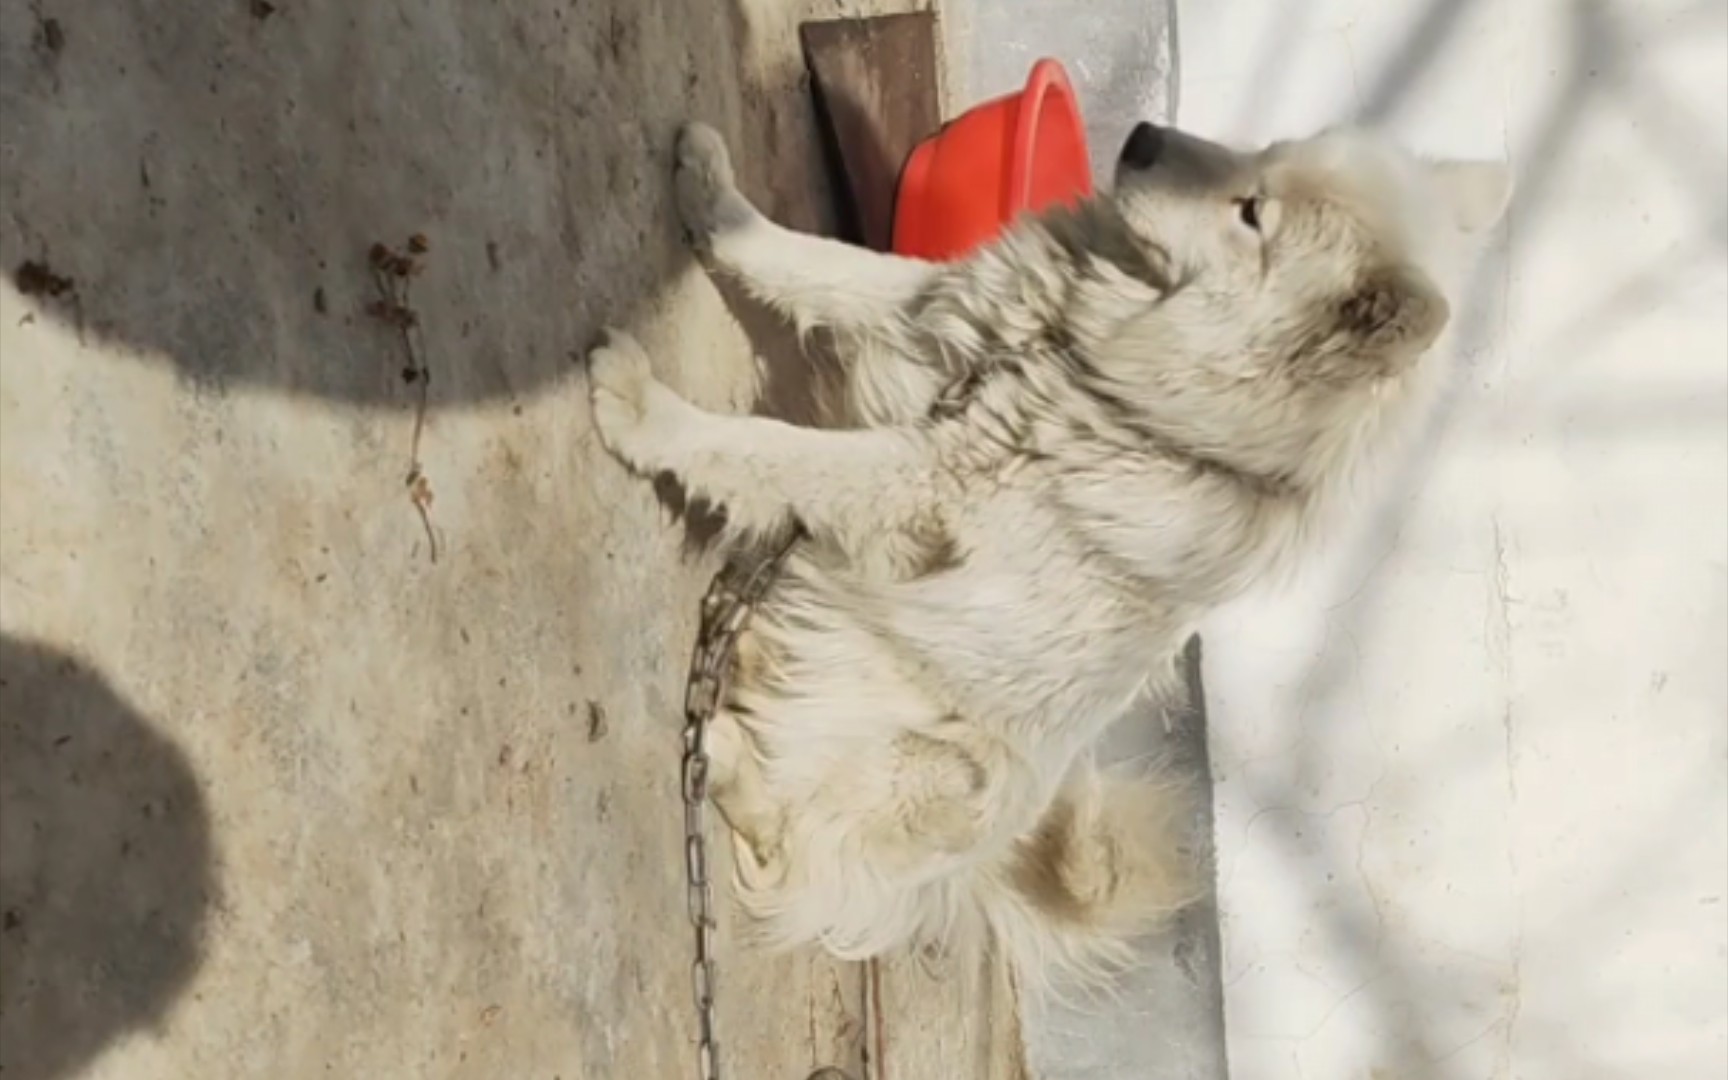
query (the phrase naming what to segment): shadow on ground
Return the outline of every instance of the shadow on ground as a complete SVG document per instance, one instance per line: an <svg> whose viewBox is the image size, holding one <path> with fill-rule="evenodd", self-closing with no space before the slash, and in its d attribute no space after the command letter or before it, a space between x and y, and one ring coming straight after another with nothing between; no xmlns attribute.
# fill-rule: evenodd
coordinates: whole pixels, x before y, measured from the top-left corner
<svg viewBox="0 0 1728 1080"><path fill-rule="evenodd" d="M67 653L7 636L0 640L0 1073L8 1080L55 1080L75 1075L114 1038L157 1021L188 983L199 965L203 927L215 889L209 821L199 783L183 754L116 695L101 676Z"/></svg>
<svg viewBox="0 0 1728 1080"><path fill-rule="evenodd" d="M667 182L673 131L686 116L704 117L741 140L745 185L794 225L812 225L821 164L780 149L809 144L810 105L795 76L740 71L750 21L740 3L531 0L508 4L234 0L214 5L57 0L0 0L0 146L4 146L0 265L83 334L170 364L206 390L248 385L361 404L409 408L418 400L394 335L366 310L379 296L366 259L370 245L424 233L432 247L410 299L424 326L433 408L520 397L577 372L575 360L604 323L626 323L688 259L678 240Z"/></svg>

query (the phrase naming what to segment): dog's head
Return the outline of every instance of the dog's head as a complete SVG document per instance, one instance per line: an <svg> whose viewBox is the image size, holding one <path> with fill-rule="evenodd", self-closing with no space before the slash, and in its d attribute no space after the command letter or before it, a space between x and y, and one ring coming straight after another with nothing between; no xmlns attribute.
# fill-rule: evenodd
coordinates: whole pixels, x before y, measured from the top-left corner
<svg viewBox="0 0 1728 1080"><path fill-rule="evenodd" d="M1131 237L1176 285L1161 313L1126 331L1142 338L1146 403L1181 410L1234 407L1235 424L1222 414L1206 425L1215 439L1231 441L1238 424L1259 428L1299 415L1313 419L1389 396L1449 322L1450 305L1441 284L1455 259L1497 224L1507 205L1511 184L1506 167L1489 162L1426 161L1364 131L1340 130L1251 152L1234 150L1170 129L1141 123L1122 148L1111 202ZM1140 381L1119 365L1114 377Z"/></svg>

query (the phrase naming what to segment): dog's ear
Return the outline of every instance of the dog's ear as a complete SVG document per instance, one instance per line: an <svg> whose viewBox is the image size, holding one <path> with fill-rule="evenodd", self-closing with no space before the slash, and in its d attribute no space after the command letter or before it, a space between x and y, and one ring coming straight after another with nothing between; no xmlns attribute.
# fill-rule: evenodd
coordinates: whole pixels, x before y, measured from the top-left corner
<svg viewBox="0 0 1728 1080"><path fill-rule="evenodd" d="M1434 284L1423 272L1408 266L1387 266L1368 273L1337 309L1338 332L1359 351L1403 358L1420 352L1430 346L1444 328L1450 316L1449 304Z"/></svg>
<svg viewBox="0 0 1728 1080"><path fill-rule="evenodd" d="M1485 161L1435 161L1428 164L1436 189L1457 229L1467 235L1480 235L1494 228L1505 213L1510 202L1513 186L1511 171L1504 163Z"/></svg>

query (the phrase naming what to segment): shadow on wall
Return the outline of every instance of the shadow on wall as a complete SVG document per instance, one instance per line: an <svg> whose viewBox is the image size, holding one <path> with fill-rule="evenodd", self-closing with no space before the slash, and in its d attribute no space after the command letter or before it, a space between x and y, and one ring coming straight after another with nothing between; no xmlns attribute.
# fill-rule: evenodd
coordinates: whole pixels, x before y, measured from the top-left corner
<svg viewBox="0 0 1728 1080"><path fill-rule="evenodd" d="M66 653L8 636L0 639L0 1074L8 1080L58 1080L76 1075L116 1037L155 1022L189 983L199 964L202 929L215 892L209 820L198 782L183 754L151 729L98 675Z"/></svg>
<svg viewBox="0 0 1728 1080"><path fill-rule="evenodd" d="M673 131L686 116L701 116L739 138L744 185L793 225L812 224L811 180L822 174L819 157L789 151L809 139L809 103L798 85L756 86L738 66L748 21L735 3L531 0L503 5L459 2L116 4L100 0L0 0L0 267L86 336L165 359L207 391L248 384L335 400L408 409L418 401L396 335L366 309L380 297L366 255L375 240L395 245L424 232L431 249L409 299L424 328L433 408L523 396L570 376L601 324L626 324L688 259L679 240L668 182Z"/></svg>

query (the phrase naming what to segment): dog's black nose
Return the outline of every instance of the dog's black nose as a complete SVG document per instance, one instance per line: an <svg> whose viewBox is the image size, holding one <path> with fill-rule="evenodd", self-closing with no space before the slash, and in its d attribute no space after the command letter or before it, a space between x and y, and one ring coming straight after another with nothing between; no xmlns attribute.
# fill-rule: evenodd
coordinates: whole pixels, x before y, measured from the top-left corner
<svg viewBox="0 0 1728 1080"><path fill-rule="evenodd" d="M1129 168L1146 169L1154 165L1163 152L1166 140L1166 129L1148 122L1140 122L1134 128L1121 153L1121 163Z"/></svg>

